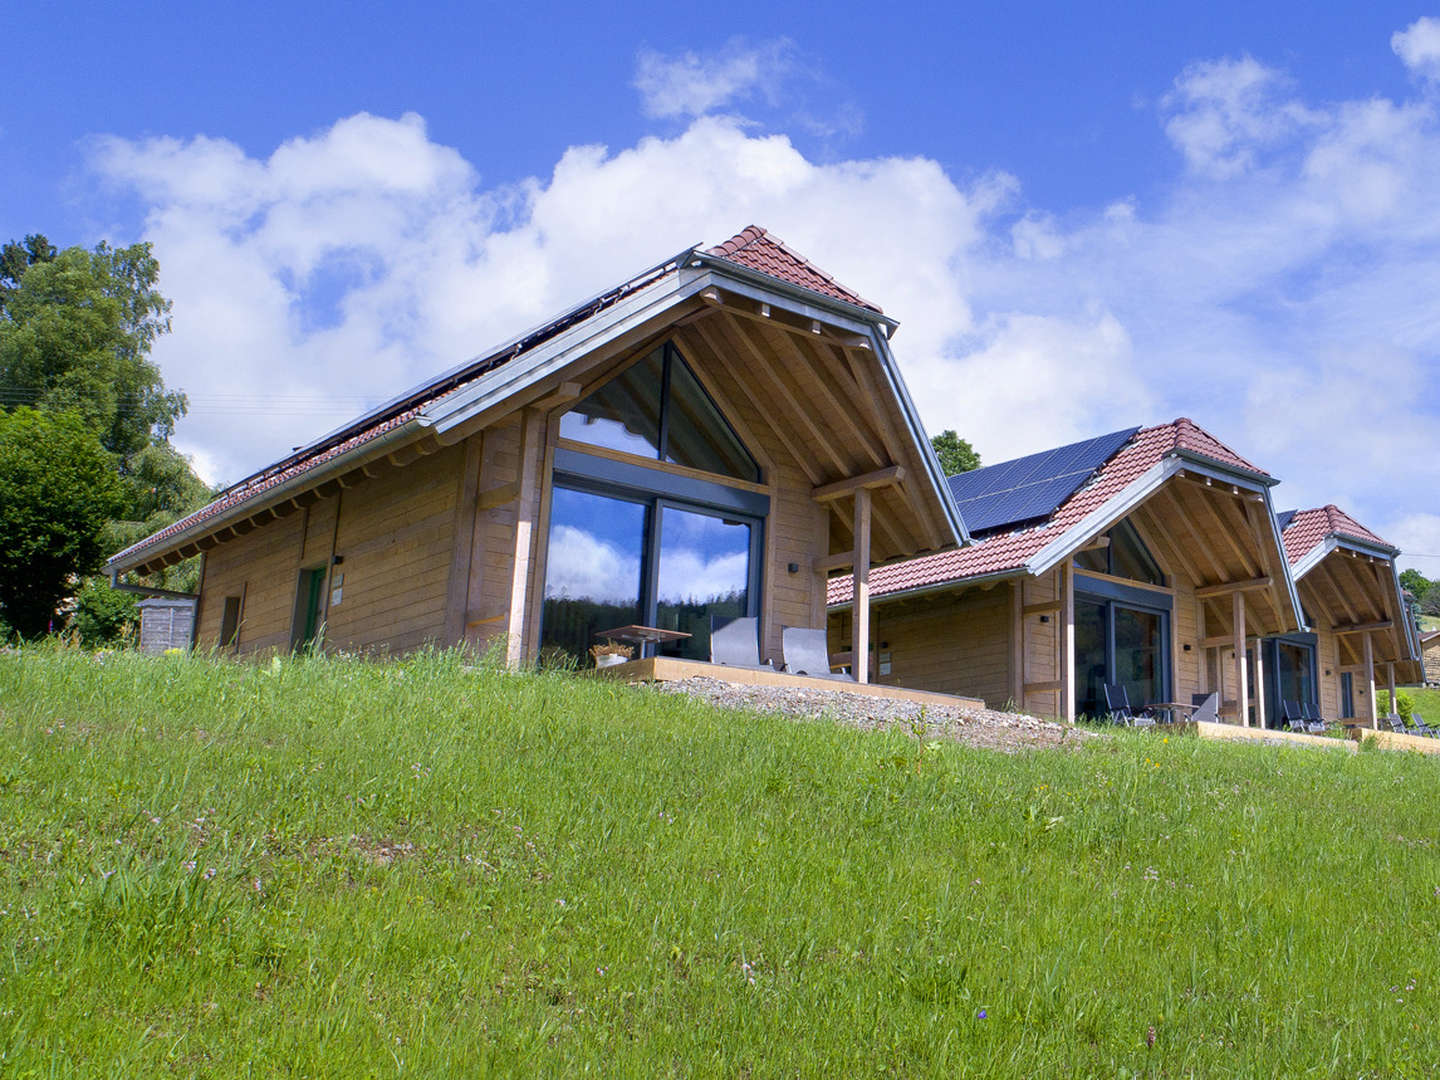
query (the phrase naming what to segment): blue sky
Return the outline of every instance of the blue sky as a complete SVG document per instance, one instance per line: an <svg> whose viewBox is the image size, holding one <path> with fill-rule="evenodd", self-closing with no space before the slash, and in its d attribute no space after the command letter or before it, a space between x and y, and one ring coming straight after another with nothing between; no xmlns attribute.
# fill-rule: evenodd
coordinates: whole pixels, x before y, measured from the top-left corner
<svg viewBox="0 0 1440 1080"><path fill-rule="evenodd" d="M720 10L669 4L598 15L593 7L254 5L222 11L139 3L124 7L8 5L0 16L11 91L0 104L0 238L42 230L59 244L152 239L175 307L175 332L156 349L168 380L195 400L176 438L212 479L233 479L378 400L693 241L716 242L756 220L902 320L895 349L929 426L960 428L991 461L1119 427L1189 415L1284 480L1280 504L1338 502L1411 552L1440 553L1436 422L1440 336L1440 26L1423 9L1391 5L1004 6L896 9L731 4Z"/></svg>

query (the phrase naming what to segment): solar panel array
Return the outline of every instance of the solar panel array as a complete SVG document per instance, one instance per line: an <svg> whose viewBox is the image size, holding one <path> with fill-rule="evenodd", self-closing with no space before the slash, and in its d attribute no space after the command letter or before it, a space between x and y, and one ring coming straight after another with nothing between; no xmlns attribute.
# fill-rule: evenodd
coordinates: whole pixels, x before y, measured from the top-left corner
<svg viewBox="0 0 1440 1080"><path fill-rule="evenodd" d="M991 532L1046 518L1077 490L1140 429L1135 427L950 477L949 486L971 534Z"/></svg>
<svg viewBox="0 0 1440 1080"><path fill-rule="evenodd" d="M1288 510L1277 514L1277 522L1279 529L1283 532L1290 524L1298 512L1297 510Z"/></svg>

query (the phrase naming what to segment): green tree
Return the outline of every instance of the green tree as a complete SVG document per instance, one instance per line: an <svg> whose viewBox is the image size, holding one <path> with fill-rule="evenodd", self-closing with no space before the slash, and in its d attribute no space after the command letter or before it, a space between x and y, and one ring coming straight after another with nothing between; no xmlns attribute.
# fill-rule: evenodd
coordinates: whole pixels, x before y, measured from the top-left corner
<svg viewBox="0 0 1440 1080"><path fill-rule="evenodd" d="M954 429L948 429L931 438L931 444L947 476L974 470L981 466L981 458L968 441L959 437Z"/></svg>
<svg viewBox="0 0 1440 1080"><path fill-rule="evenodd" d="M1431 583L1419 600L1419 608L1422 614L1433 616L1440 616L1440 580Z"/></svg>
<svg viewBox="0 0 1440 1080"><path fill-rule="evenodd" d="M6 285L0 319L0 404L78 411L104 446L124 460L157 439L167 439L187 406L183 395L165 390L158 368L148 359L151 346L160 335L169 332L171 303L156 289L159 266L146 242L115 250L103 242L92 251L74 246L47 258L48 241L32 235L24 248L12 242L3 249L6 275L20 274L14 285Z"/></svg>
<svg viewBox="0 0 1440 1080"><path fill-rule="evenodd" d="M77 576L97 570L104 555L101 531L121 506L124 493L111 456L80 416L72 413L43 413L24 407L0 415L0 552L0 616L23 637L40 636L48 631L61 600L72 593Z"/></svg>
<svg viewBox="0 0 1440 1080"><path fill-rule="evenodd" d="M25 237L23 242L10 241L0 247L0 315L3 315L9 295L17 289L27 269L34 264L52 260L56 254L56 249L43 234L32 234Z"/></svg>
<svg viewBox="0 0 1440 1080"><path fill-rule="evenodd" d="M1417 600L1422 597L1433 583L1418 570L1412 568L1401 571L1400 578L1401 586L1412 594Z"/></svg>

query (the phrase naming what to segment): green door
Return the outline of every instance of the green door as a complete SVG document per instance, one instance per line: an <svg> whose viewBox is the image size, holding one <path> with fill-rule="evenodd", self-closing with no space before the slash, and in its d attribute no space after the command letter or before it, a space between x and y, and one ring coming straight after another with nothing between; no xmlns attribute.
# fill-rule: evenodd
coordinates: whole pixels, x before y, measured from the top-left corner
<svg viewBox="0 0 1440 1080"><path fill-rule="evenodd" d="M297 624L301 630L295 641L295 649L302 649L314 642L321 630L323 588L325 576L323 567L310 570L302 571L298 597L300 608Z"/></svg>

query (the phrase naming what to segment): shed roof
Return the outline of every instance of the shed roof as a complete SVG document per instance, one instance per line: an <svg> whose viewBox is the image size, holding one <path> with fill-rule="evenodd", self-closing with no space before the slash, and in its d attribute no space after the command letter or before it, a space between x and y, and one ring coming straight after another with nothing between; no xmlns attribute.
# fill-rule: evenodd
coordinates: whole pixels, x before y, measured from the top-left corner
<svg viewBox="0 0 1440 1080"><path fill-rule="evenodd" d="M1031 558L1127 488L1130 484L1167 457L1183 453L1210 460L1222 466L1262 476L1268 475L1190 420L1183 417L1167 424L1137 429L1094 473L1044 520L976 538L969 547L924 556L871 570L869 577L871 598L1023 570ZM848 603L853 597L853 579L849 575L830 578L826 598L829 604ZM990 467L999 469L1008 463Z"/></svg>

